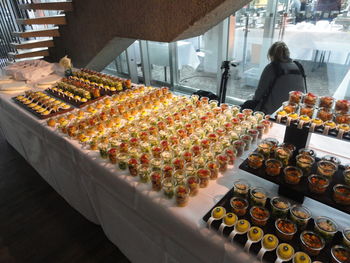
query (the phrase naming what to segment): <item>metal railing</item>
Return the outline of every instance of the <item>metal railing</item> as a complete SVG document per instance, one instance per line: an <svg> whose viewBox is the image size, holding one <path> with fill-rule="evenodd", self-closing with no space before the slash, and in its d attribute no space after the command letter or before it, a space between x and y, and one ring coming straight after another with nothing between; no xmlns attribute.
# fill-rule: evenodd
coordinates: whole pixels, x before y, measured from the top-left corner
<svg viewBox="0 0 350 263"><path fill-rule="evenodd" d="M9 60L8 53L17 51L11 46L10 42L19 42L19 38L14 36L13 36L12 32L17 31L24 30L21 26L17 25L16 20L18 18L27 18L27 14L26 11L19 8L19 4L24 3L30 2L25 0L19 3L17 0L0 0L0 68L6 66Z"/></svg>

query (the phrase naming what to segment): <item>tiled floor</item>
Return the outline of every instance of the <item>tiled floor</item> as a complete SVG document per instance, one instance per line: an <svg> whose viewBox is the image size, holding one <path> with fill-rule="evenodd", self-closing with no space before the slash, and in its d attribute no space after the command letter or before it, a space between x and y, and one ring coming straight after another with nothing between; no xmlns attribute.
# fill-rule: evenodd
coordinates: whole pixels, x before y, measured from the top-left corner
<svg viewBox="0 0 350 263"><path fill-rule="evenodd" d="M100 227L88 221L66 203L40 176L3 138L0 132L0 263L80 263L129 262L125 256L107 239Z"/></svg>

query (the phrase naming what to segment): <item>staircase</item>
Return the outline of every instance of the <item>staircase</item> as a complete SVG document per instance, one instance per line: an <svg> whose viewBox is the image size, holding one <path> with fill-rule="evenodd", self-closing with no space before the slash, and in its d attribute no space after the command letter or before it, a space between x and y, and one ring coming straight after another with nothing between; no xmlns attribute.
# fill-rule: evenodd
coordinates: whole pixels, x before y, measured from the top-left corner
<svg viewBox="0 0 350 263"><path fill-rule="evenodd" d="M26 19L21 18L15 19L18 25L22 26L23 30L12 32L12 35L18 38L19 42L11 42L11 47L15 48L17 52L9 52L8 57L14 61L43 58L49 55L49 48L54 47L53 37L60 37L59 26L63 26L67 24L66 17L62 12L68 12L73 10L72 2L68 1L60 2L31 3L19 4L20 9L25 11L34 10L32 11L43 10L51 10L62 11L56 15L25 18Z"/></svg>

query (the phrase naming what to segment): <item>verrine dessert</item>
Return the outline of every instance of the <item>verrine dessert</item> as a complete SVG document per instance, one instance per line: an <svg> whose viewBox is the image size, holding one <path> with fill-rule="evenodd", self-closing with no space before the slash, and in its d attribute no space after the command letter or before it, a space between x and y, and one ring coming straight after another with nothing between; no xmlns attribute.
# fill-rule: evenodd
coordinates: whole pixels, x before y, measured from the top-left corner
<svg viewBox="0 0 350 263"><path fill-rule="evenodd" d="M265 161L266 170L265 168L265 170L268 175L273 176L278 176L280 173L283 166L282 162L276 159L269 159Z"/></svg>
<svg viewBox="0 0 350 263"><path fill-rule="evenodd" d="M285 241L292 240L295 233L296 233L297 229L297 227L295 223L287 219L277 219L275 222L276 234L281 240Z"/></svg>
<svg viewBox="0 0 350 263"><path fill-rule="evenodd" d="M312 256L317 256L324 247L325 245L324 239L316 233L312 231L303 231L300 236L302 250Z"/></svg>
<svg viewBox="0 0 350 263"><path fill-rule="evenodd" d="M310 192L314 193L321 194L325 192L329 185L329 179L328 179L325 177L318 175L313 174L308 177L308 185Z"/></svg>

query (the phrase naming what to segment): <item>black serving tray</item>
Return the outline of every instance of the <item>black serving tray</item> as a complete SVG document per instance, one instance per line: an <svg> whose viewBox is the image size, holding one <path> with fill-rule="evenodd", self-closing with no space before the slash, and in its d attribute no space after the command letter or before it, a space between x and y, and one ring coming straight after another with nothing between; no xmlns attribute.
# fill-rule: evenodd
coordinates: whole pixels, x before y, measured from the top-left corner
<svg viewBox="0 0 350 263"><path fill-rule="evenodd" d="M69 98L68 97L61 94L57 92L53 91L49 89L44 90L49 94L54 96L60 99L65 102L70 104L78 108L81 108L86 106L87 105L91 104L104 98L107 95L103 95L97 98L89 100L86 102L79 102Z"/></svg>
<svg viewBox="0 0 350 263"><path fill-rule="evenodd" d="M285 183L283 176L283 169L281 169L281 173L277 176L270 176L266 174L265 169L265 165L258 169L253 169L248 166L248 161L246 158L239 167L239 168L252 174L259 177L274 183L280 186L279 190L279 194L287 197L297 202L302 203L304 199L304 195L324 204L344 212L350 215L350 205L343 205L336 203L333 199L333 186L337 184L345 184L343 175L344 167L340 165L328 187L326 191L321 194L316 194L309 191L308 185L307 176L303 176L299 184L293 185ZM316 158L310 174L316 174L317 168L317 162L321 159ZM293 161L290 165L294 165Z"/></svg>
<svg viewBox="0 0 350 263"><path fill-rule="evenodd" d="M342 233L338 231L335 235L331 243L325 246L318 256L311 256L312 261L318 260L324 262L330 262L331 256L331 247L337 244L342 244ZM225 196L214 206L204 215L202 219L207 222L211 215L211 211L217 206L221 206L225 208L227 212L234 212L230 205L230 200L234 195L233 187L231 190L227 192ZM279 240L279 243L288 243L294 247L295 252L302 251L300 241L300 235L302 231L298 230L295 234L292 240L286 241ZM266 235L267 233L276 235L276 232L274 224L276 219L270 218L265 226L261 227ZM247 240L247 234L241 235L237 234L234 239L234 243L242 246L243 248ZM276 258L276 250L265 253L263 259L267 262L275 262ZM261 242L251 244L250 253L257 255L261 247ZM221 234L218 231L222 220L216 220L211 225L211 229L219 234ZM250 206L249 205L246 215L237 217L240 219L244 219L248 220L251 224L253 226L249 213ZM314 226L314 221L311 217L305 230L313 230ZM223 232L225 237L228 237L234 227L226 227ZM268 198L266 202L266 207L271 213L270 199ZM293 262L291 260L287 262Z"/></svg>
<svg viewBox="0 0 350 263"><path fill-rule="evenodd" d="M12 99L15 103L23 108L29 112L34 115L38 118L42 120L56 116L61 114L66 113L73 110L75 108L71 107L68 109L63 109L58 111L54 113L52 113L48 115L42 115L31 108L27 107L28 106L24 104L20 101L15 98L17 97L13 97Z"/></svg>
<svg viewBox="0 0 350 263"><path fill-rule="evenodd" d="M302 129L306 129L307 130L311 133L313 132L314 133L319 134L324 136L347 141L350 141L350 131L344 133L342 138L338 138L338 131L336 128L330 129L329 130L328 134L323 134L324 130L324 126L318 127L314 129L315 130L311 132L310 130L311 124L304 124ZM278 122L275 114L272 114L270 120L280 124L286 125L286 127L292 127L297 129L298 123L298 121L292 121L290 125L291 126L287 126L287 118L282 118L280 122ZM277 113L279 111L278 109Z"/></svg>

